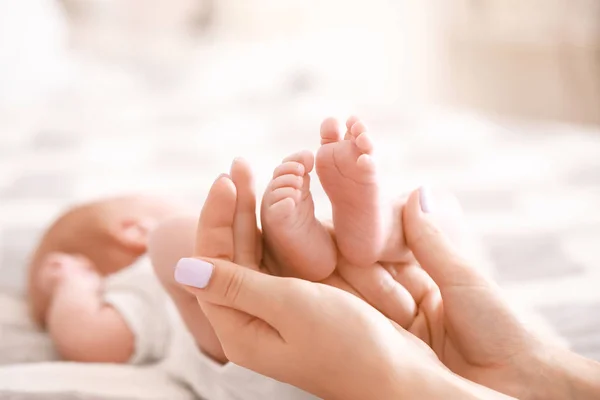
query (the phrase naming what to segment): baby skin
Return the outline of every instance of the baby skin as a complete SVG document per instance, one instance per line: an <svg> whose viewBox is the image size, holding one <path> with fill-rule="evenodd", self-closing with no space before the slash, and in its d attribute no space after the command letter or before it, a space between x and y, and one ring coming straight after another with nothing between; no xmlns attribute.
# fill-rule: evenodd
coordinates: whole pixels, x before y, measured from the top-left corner
<svg viewBox="0 0 600 400"><path fill-rule="evenodd" d="M134 351L134 337L125 321L113 307L102 302L102 277L86 258L65 254L55 253L47 257L39 274L39 290L45 293L51 300L44 321L55 346L62 359L70 361L87 362L101 362L124 363L131 357Z"/></svg>
<svg viewBox="0 0 600 400"><path fill-rule="evenodd" d="M28 297L32 316L36 323L47 329L60 356L67 361L124 363L129 360L134 351L134 336L122 316L111 306L103 302L102 292L104 277L128 267L146 252L148 235L152 227L183 210L180 206L162 199L142 196L130 196L99 201L72 208L56 220L44 234L32 257L29 268Z"/></svg>
<svg viewBox="0 0 600 400"><path fill-rule="evenodd" d="M343 138L336 120L328 117L320 127L321 145L315 157L308 150L288 157L275 169L273 177L264 195L261 210L261 218L265 241L277 263L285 265L294 276L309 280L320 280L329 276L336 266L338 251L346 261L356 266L370 266L379 261L392 262L399 261L409 253L397 244L403 242L402 234L392 223L396 218L397 208L383 198L373 157L374 145L363 122L353 116L346 121L346 131ZM310 173L314 167L325 192L331 201L337 248L324 225L315 218L313 201L310 191Z"/></svg>
<svg viewBox="0 0 600 400"><path fill-rule="evenodd" d="M324 282L341 262L338 258L338 247L343 258L357 266L370 266L379 261L390 263L410 261L410 253L405 245L400 216L403 202L385 203L381 197L372 156L373 144L367 135L365 126L354 117L346 121L347 132L343 140L334 119L326 119L321 126L321 147L316 157L317 173L332 203L335 231L315 218L309 175L315 165L315 157L308 151L296 153L286 158L276 169L263 197L261 211L264 243L263 258L269 273ZM203 352L220 362L227 363L227 358L208 320L199 307L196 298L178 283L173 271L180 258L194 255L194 240L198 223L197 218L179 218L160 225L151 235L149 251L156 274L175 303L190 332ZM233 162L229 175L218 178L211 190L200 218L209 218L214 229L209 233L216 237L235 235L253 235L255 222L255 201L250 167L240 158ZM219 249L205 249L204 255L219 253ZM234 249L236 254L243 253L242 249ZM228 242L223 238L223 247Z"/></svg>

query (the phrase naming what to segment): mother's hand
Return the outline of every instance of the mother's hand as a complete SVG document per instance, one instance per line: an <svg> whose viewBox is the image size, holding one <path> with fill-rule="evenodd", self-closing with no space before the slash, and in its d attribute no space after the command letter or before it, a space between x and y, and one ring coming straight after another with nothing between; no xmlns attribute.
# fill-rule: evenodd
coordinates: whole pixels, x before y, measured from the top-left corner
<svg viewBox="0 0 600 400"><path fill-rule="evenodd" d="M176 272L178 281L188 284L188 289L196 295L202 308L211 322L229 359L235 363L276 379L292 384L324 398L362 399L371 398L465 398L465 392L486 390L463 382L445 369L431 350L412 335L398 328L379 312L355 296L331 286L294 279L269 276L258 271L262 267L254 212L249 203L236 200L249 194L238 192L229 177L223 175L213 184L199 221L196 254L198 258L184 259L178 264Z"/></svg>
<svg viewBox="0 0 600 400"><path fill-rule="evenodd" d="M408 246L422 267L435 282L433 291L439 293L439 301L421 305L420 311L427 319L427 332L419 335L434 349L441 361L454 372L470 380L522 399L536 399L597 398L600 394L600 364L583 358L542 340L526 329L508 306L498 287L477 269L477 264L468 250L466 237L461 231L464 224L455 212L447 212L459 208L454 199L440 192L434 199L430 190L422 189L411 194L404 209L404 228Z"/></svg>

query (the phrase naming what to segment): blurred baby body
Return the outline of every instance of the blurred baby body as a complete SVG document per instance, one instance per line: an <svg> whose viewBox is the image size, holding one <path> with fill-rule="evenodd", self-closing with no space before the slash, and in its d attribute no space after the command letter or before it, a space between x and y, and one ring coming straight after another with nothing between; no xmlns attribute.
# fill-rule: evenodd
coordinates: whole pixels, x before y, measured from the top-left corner
<svg viewBox="0 0 600 400"><path fill-rule="evenodd" d="M155 274L147 253L148 236L156 226L178 220L180 215L193 215L187 207L148 197L124 197L85 204L71 209L57 219L45 233L33 255L29 268L29 300L31 313L36 322L47 329L61 357L67 361L143 364L160 362L163 369L170 377L190 388L201 398L213 400L283 398L291 400L311 400L316 398L300 390L230 363L221 364L205 354L189 332L176 307ZM169 241L153 244L167 251L172 251ZM195 225L196 216L191 216L190 222Z"/></svg>
<svg viewBox="0 0 600 400"><path fill-rule="evenodd" d="M33 255L29 268L28 297L31 314L36 323L47 329L60 356L66 360L84 362L141 363L161 359L168 338L168 326L165 313L166 295L153 273L149 260L145 257L148 235L153 226L168 218L186 211L184 206L162 199L146 196L129 196L102 200L74 207L59 217L46 231Z"/></svg>

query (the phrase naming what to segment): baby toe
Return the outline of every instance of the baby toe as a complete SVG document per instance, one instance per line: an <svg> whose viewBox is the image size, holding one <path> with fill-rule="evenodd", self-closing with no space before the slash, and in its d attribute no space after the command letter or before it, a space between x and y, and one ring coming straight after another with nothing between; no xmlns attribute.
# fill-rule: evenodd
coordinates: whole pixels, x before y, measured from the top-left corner
<svg viewBox="0 0 600 400"><path fill-rule="evenodd" d="M321 143L323 145L340 141L341 139L341 135L338 122L335 118L330 117L324 120L321 125L320 129Z"/></svg>
<svg viewBox="0 0 600 400"><path fill-rule="evenodd" d="M365 154L370 154L372 153L374 149L374 145L369 134L367 132L363 132L357 136L355 140L355 144L360 151Z"/></svg>
<svg viewBox="0 0 600 400"><path fill-rule="evenodd" d="M279 177L292 174L296 176L301 177L305 174L305 169L304 165L296 161L286 161L274 169L273 175L273 179L277 179Z"/></svg>
<svg viewBox="0 0 600 400"><path fill-rule="evenodd" d="M297 189L301 189L303 185L303 177L291 174L285 174L287 175L282 175L272 180L271 185L270 183L271 190L287 187Z"/></svg>

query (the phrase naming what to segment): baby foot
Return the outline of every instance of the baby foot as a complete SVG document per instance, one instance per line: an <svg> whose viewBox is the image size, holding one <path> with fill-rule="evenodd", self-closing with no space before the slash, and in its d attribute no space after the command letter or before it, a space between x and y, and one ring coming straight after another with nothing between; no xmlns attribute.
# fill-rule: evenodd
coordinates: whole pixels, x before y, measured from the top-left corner
<svg viewBox="0 0 600 400"><path fill-rule="evenodd" d="M289 271L278 271L285 275L291 275L308 280L319 281L330 275L335 270L337 251L331 236L323 225L315 218L313 197L310 192L310 173L314 165L314 155L307 150L288 157L275 169L272 180L268 186L264 195L261 208L261 219L265 242L270 255L275 258L275 264L285 266Z"/></svg>
<svg viewBox="0 0 600 400"><path fill-rule="evenodd" d="M324 121L321 126L321 145L316 158L316 170L322 185L332 204L333 219L338 247L341 253L350 263L360 266L368 266L378 261L383 254L390 234L392 211L391 206L383 206L374 162L372 158L373 146L364 124L355 117L351 117L346 124L347 131L343 140L336 120L331 118Z"/></svg>
<svg viewBox="0 0 600 400"><path fill-rule="evenodd" d="M91 262L84 257L63 253L56 253L48 254L41 265L38 277L38 286L41 291L50 297L63 285L72 283L84 287L89 287L90 290L99 290L101 282L101 277L92 267Z"/></svg>

